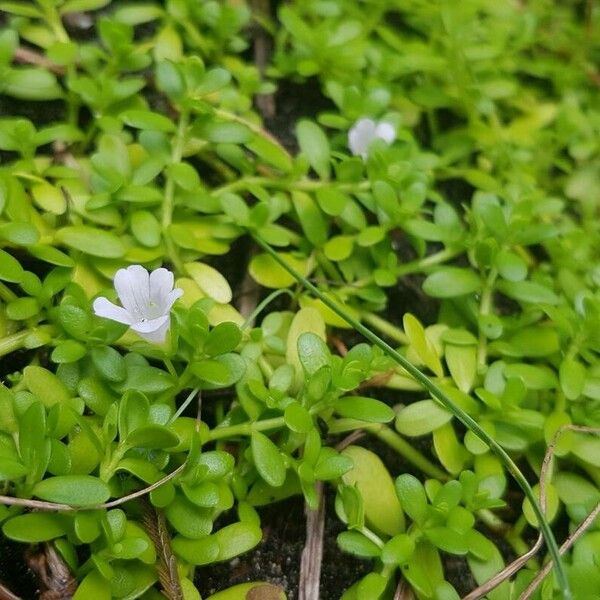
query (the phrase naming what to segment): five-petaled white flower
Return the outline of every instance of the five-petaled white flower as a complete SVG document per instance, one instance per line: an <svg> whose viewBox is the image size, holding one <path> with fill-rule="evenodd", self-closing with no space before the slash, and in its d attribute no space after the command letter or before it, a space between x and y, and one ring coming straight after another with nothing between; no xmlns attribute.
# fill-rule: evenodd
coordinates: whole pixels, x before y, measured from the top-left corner
<svg viewBox="0 0 600 600"><path fill-rule="evenodd" d="M348 133L348 146L353 155L360 155L364 159L367 157L370 144L376 139L382 139L389 145L394 141L396 133L393 125L387 122L381 122L377 123L373 120L369 118L362 118L355 123Z"/></svg>
<svg viewBox="0 0 600 600"><path fill-rule="evenodd" d="M170 323L170 310L175 301L184 293L180 288L173 289L174 283L174 277L172 272L164 268L158 268L150 273L140 265L133 265L123 269L118 270L114 278L114 286L123 307L115 305L105 297L98 297L93 304L93 309L96 315L129 325L136 332L146 340L157 343L162 343L165 339Z"/></svg>

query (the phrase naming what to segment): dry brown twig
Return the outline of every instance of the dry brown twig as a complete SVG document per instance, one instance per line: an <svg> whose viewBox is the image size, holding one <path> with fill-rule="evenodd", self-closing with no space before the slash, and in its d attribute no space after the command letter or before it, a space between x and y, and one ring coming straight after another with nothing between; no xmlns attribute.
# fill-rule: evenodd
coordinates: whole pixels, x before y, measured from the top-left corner
<svg viewBox="0 0 600 600"><path fill-rule="evenodd" d="M29 64L42 67L58 75L61 75L65 73L65 68L54 63L41 54L31 49L23 47L17 47L13 56L13 60L18 63Z"/></svg>
<svg viewBox="0 0 600 600"><path fill-rule="evenodd" d="M540 534L532 548L487 581L462 598L465 600L479 600L496 587L519 571L529 560L535 556L543 544L543 536ZM546 451L540 472L540 506L544 513L546 508L546 497L545 492L546 480L551 461L554 455L555 448L561 435L567 431L596 434L600 433L600 429L573 425L565 425L556 432ZM560 549L561 555L568 550L578 537L580 537L594 520L600 510L600 503L585 520L565 542ZM532 582L518 600L527 600L550 570L553 564L550 560Z"/></svg>
<svg viewBox="0 0 600 600"><path fill-rule="evenodd" d="M559 549L561 556L567 552L571 547L586 531L600 514L600 504L599 502L586 518L561 546ZM538 573L526 589L520 596L519 600L528 600L534 593L543 580L549 573L553 566L553 561L551 559Z"/></svg>
<svg viewBox="0 0 600 600"><path fill-rule="evenodd" d="M22 598L16 595L4 585L0 582L0 600L22 600Z"/></svg>
<svg viewBox="0 0 600 600"><path fill-rule="evenodd" d="M306 515L306 541L302 552L299 582L299 600L320 600L320 583L323 552L323 544L325 513L325 506L322 482L317 482L316 491L319 502L317 510L311 510L307 507L305 511Z"/></svg>
<svg viewBox="0 0 600 600"><path fill-rule="evenodd" d="M142 489L117 499L98 505L75 507L70 505L29 499L17 498L9 496L0 495L0 504L17 506L46 511L71 512L89 510L96 510L113 508L120 505L137 498L142 497L161 486L175 477L185 468L186 462L179 466L179 467L156 482Z"/></svg>
<svg viewBox="0 0 600 600"><path fill-rule="evenodd" d="M34 551L27 551L26 556L28 565L36 575L41 584L41 591L39 596L39 600L59 600L70 599L76 591L78 583L62 558L58 553L52 544L45 544L42 552Z"/></svg>

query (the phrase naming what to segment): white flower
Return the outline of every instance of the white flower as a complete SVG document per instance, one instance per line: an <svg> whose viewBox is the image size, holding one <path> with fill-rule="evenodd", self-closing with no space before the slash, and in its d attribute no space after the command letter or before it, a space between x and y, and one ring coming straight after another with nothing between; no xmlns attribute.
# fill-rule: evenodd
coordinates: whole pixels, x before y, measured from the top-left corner
<svg viewBox="0 0 600 600"><path fill-rule="evenodd" d="M165 339L170 323L170 310L175 301L184 293L180 288L173 289L174 283L173 273L164 268L158 268L150 273L140 265L132 265L125 269L118 270L114 278L114 286L123 307L117 306L104 297L98 297L93 304L93 309L96 315L129 325L136 332L146 340L157 343L162 343Z"/></svg>
<svg viewBox="0 0 600 600"><path fill-rule="evenodd" d="M367 157L370 144L376 139L383 139L388 145L394 141L396 133L393 125L387 122L383 122L377 123L373 120L369 118L362 118L355 123L353 127L349 130L348 139L348 146L353 155L361 155L363 159Z"/></svg>

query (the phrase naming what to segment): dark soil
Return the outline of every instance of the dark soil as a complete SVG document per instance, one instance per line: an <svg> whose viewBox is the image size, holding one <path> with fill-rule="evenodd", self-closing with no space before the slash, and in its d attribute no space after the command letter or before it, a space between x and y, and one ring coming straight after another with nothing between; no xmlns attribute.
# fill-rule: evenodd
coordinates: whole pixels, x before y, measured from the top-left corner
<svg viewBox="0 0 600 600"><path fill-rule="evenodd" d="M34 574L28 567L24 556L27 546L15 543L8 540L0 535L0 583L14 593L19 595L24 600L32 600L38 597L39 591L39 587L38 582ZM0 598L3 598L2 592L0 589Z"/></svg>

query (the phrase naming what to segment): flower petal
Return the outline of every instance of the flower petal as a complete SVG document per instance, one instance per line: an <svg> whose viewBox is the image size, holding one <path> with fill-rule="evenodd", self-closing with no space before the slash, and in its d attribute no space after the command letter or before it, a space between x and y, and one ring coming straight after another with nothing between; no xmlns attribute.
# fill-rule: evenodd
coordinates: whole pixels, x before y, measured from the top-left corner
<svg viewBox="0 0 600 600"><path fill-rule="evenodd" d="M169 311L170 305L167 309L167 304L169 292L173 289L174 281L174 276L172 272L165 268L161 267L151 272L149 278L149 297L150 301L159 308L160 312L164 314Z"/></svg>
<svg viewBox="0 0 600 600"><path fill-rule="evenodd" d="M127 310L136 320L145 317L149 304L149 275L147 270L140 265L132 265L127 268L118 270L114 279L114 285L122 304Z"/></svg>
<svg viewBox="0 0 600 600"><path fill-rule="evenodd" d="M183 295L183 289L179 288L176 288L168 293L166 301L165 310L168 313L175 302L175 301Z"/></svg>
<svg viewBox="0 0 600 600"><path fill-rule="evenodd" d="M383 139L386 143L390 144L395 140L396 134L395 129L393 125L387 122L380 122L377 126L375 130L375 134L377 138Z"/></svg>
<svg viewBox="0 0 600 600"><path fill-rule="evenodd" d="M169 330L170 322L168 319L160 328L152 332L144 333L139 333L140 336L146 340L153 343L162 343L165 341L168 330Z"/></svg>
<svg viewBox="0 0 600 600"><path fill-rule="evenodd" d="M97 297L93 303L93 310L96 315L102 317L121 323L129 325L133 324L131 316L127 310L114 304L104 297Z"/></svg>
<svg viewBox="0 0 600 600"><path fill-rule="evenodd" d="M372 119L364 118L356 122L356 124L349 130L348 139L348 145L353 155L360 155L366 158L368 147L375 135L376 124Z"/></svg>
<svg viewBox="0 0 600 600"><path fill-rule="evenodd" d="M138 321L132 324L131 328L138 333L142 334L154 332L155 331L162 327L164 323L169 321L169 315L167 314L153 319Z"/></svg>
<svg viewBox="0 0 600 600"><path fill-rule="evenodd" d="M156 319L135 325L131 328L136 331L141 337L148 341L155 343L161 343L165 341L167 332L168 332L170 324L170 317L167 315ZM141 331L142 325L148 325L149 323L153 323L153 329ZM155 325L157 322L160 322L157 328Z"/></svg>

